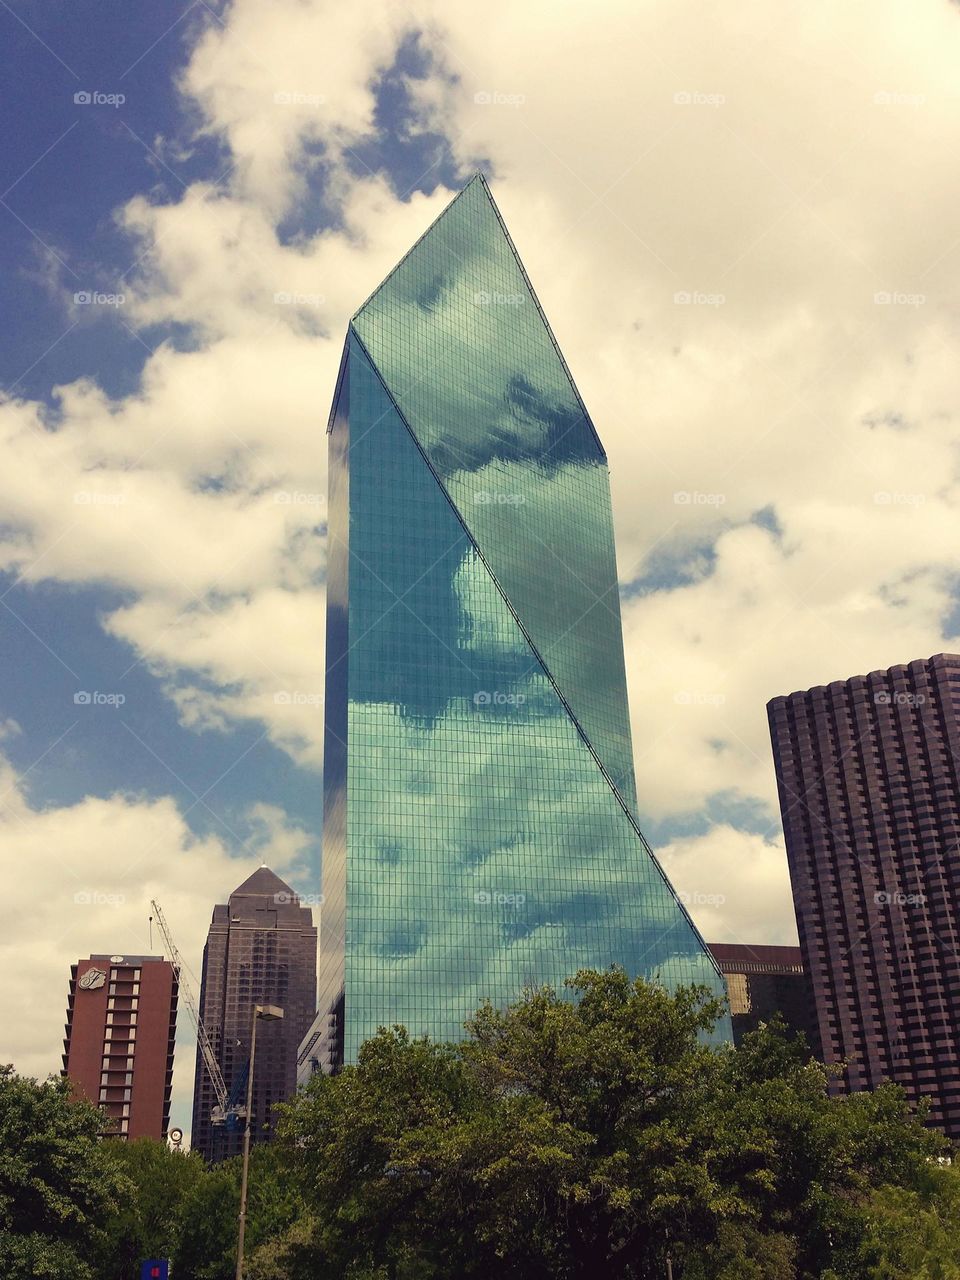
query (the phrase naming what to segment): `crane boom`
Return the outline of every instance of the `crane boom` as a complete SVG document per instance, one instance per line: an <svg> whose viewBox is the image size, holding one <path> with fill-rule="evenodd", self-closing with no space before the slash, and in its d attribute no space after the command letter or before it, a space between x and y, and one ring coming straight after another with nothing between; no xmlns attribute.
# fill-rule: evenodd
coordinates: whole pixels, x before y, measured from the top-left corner
<svg viewBox="0 0 960 1280"><path fill-rule="evenodd" d="M245 1114L245 1108L232 1103L221 1071L191 988L184 976L182 959L159 903L155 900L150 901L177 977L180 997L185 1004L196 1031L199 1049L216 1096L217 1106L212 1109L211 1118L212 1124L223 1124L228 1115L237 1116Z"/></svg>

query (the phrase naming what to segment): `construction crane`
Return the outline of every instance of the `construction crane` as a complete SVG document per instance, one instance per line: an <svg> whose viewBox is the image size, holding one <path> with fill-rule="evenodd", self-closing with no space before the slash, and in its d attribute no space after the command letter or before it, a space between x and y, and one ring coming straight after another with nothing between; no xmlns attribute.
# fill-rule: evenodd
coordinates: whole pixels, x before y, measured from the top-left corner
<svg viewBox="0 0 960 1280"><path fill-rule="evenodd" d="M183 973L184 965L159 904L156 900L151 900L151 906L167 948L177 978L180 996L185 1004L195 1028L200 1051L217 1100L216 1104L211 1110L211 1124L220 1125L245 1117L246 1107L228 1092L208 1034L201 1018L192 990Z"/></svg>

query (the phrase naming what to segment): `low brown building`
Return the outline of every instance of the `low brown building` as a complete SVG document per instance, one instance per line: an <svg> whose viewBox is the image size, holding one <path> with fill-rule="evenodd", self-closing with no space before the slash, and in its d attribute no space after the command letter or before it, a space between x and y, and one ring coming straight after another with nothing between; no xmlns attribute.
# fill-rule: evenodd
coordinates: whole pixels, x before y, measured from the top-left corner
<svg viewBox="0 0 960 1280"><path fill-rule="evenodd" d="M707 944L726 979L735 1043L739 1044L743 1036L780 1013L790 1030L804 1034L814 1056L820 1057L820 1046L812 995L804 969L799 946L728 944Z"/></svg>
<svg viewBox="0 0 960 1280"><path fill-rule="evenodd" d="M71 967L62 1070L79 1093L104 1110L108 1118L108 1134L124 1138L149 1137L165 1141L168 1132L174 1054L178 985L172 964L159 956L92 955Z"/></svg>

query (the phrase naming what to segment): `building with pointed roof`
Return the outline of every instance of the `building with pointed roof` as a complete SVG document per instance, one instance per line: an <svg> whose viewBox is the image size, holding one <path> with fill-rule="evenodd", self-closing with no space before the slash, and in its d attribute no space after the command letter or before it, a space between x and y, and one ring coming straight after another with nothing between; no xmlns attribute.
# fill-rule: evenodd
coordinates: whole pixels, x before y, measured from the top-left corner
<svg viewBox="0 0 960 1280"><path fill-rule="evenodd" d="M560 983L579 968L616 964L667 983L700 982L723 995L723 978L638 828L607 459L593 426L483 177L477 174L355 315L348 330L329 428L329 527L323 867L319 1016L300 1049L303 1076L354 1061L362 1040L394 1021L444 1040L462 1035L464 1019L486 998L502 1004L530 984Z"/></svg>
<svg viewBox="0 0 960 1280"><path fill-rule="evenodd" d="M244 1103L254 1005L278 1005L284 1009L284 1020L260 1025L258 1030L253 1102L252 1142L267 1140L273 1128L272 1106L291 1097L296 1089L297 1048L313 1018L316 1007L317 934L310 909L301 905L297 893L264 864L231 893L227 903L215 906L204 952L199 1009L227 1087L235 1103ZM201 1056L197 1051L191 1144L210 1161L238 1154L242 1144L242 1121L216 1124L212 1112L218 1101Z"/></svg>

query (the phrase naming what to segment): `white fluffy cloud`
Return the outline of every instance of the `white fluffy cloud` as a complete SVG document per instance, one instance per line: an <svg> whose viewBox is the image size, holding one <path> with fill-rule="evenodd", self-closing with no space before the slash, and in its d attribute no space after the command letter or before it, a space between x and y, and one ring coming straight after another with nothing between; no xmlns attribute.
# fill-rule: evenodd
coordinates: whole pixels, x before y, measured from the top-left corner
<svg viewBox="0 0 960 1280"><path fill-rule="evenodd" d="M701 933L708 942L788 945L796 942L796 928L784 849L781 835L747 833L721 822L704 835L677 838L657 853L660 861Z"/></svg>

